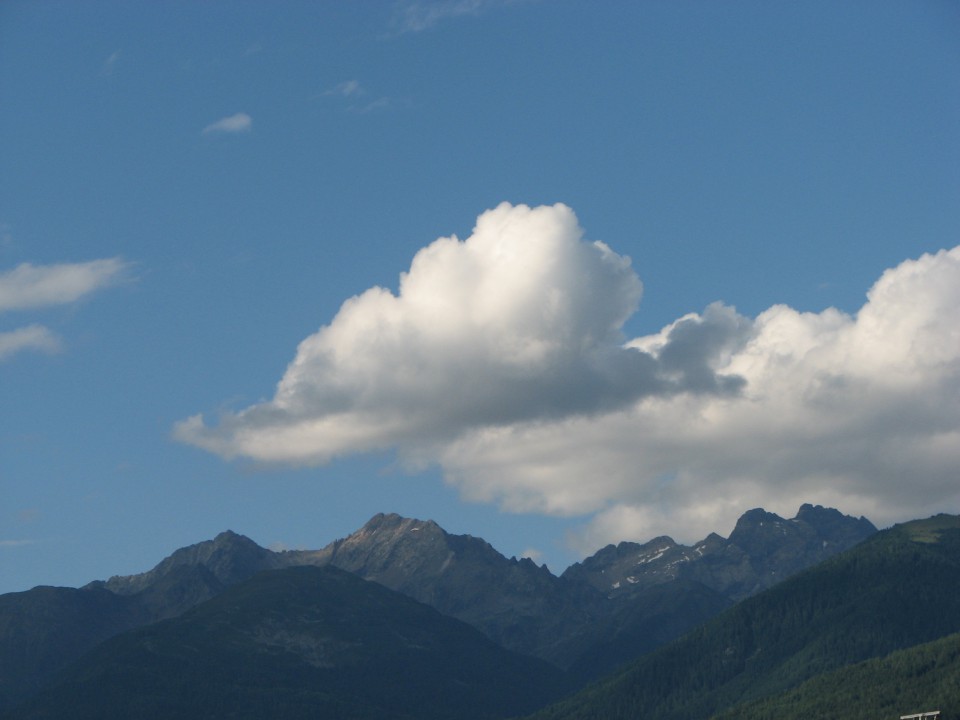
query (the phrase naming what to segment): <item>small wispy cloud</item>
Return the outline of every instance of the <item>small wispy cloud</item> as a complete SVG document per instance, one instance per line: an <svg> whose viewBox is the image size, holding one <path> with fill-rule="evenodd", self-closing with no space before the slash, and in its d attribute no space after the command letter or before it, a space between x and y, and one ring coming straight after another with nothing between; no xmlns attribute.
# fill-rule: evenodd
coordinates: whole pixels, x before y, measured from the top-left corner
<svg viewBox="0 0 960 720"><path fill-rule="evenodd" d="M385 97L381 97L364 105L355 106L351 106L351 110L361 114L389 108L392 104L389 98Z"/></svg>
<svg viewBox="0 0 960 720"><path fill-rule="evenodd" d="M41 325L35 324L7 332L0 332L0 362L22 351L32 350L48 353L55 353L60 350L61 344L57 336L47 328Z"/></svg>
<svg viewBox="0 0 960 720"><path fill-rule="evenodd" d="M542 551L535 548L530 547L526 549L521 553L520 557L529 559L537 563L541 562L543 555Z"/></svg>
<svg viewBox="0 0 960 720"><path fill-rule="evenodd" d="M113 74L118 63L121 57L121 50L116 50L104 61L101 67L100 75L108 76Z"/></svg>
<svg viewBox="0 0 960 720"><path fill-rule="evenodd" d="M108 258L80 263L64 263L40 266L24 263L11 270L0 273L0 312L48 306L73 302L96 290L116 282L129 267L121 258Z"/></svg>
<svg viewBox="0 0 960 720"><path fill-rule="evenodd" d="M40 511L34 508L28 508L21 510L16 514L17 520L19 523L26 524L33 522L40 517Z"/></svg>
<svg viewBox="0 0 960 720"><path fill-rule="evenodd" d="M396 4L394 12L393 24L399 33L421 32L432 28L443 21L464 16L477 16L493 8L512 4L518 0L443 0L427 2L420 0L405 0Z"/></svg>
<svg viewBox="0 0 960 720"><path fill-rule="evenodd" d="M19 547L34 544L38 541L35 540L27 540L21 539L19 540L0 540L0 548L12 548Z"/></svg>
<svg viewBox="0 0 960 720"><path fill-rule="evenodd" d="M40 266L24 263L11 270L0 273L0 312L20 311L72 303L100 289L115 283L126 274L129 264L118 258L108 258L81 263L64 263ZM41 324L33 324L8 331L0 332L0 362L22 351L34 351L54 353L61 349L61 343L56 334Z"/></svg>
<svg viewBox="0 0 960 720"><path fill-rule="evenodd" d="M241 112L233 115L222 118L208 125L203 129L202 134L237 133L249 132L252 128L252 118L246 113Z"/></svg>
<svg viewBox="0 0 960 720"><path fill-rule="evenodd" d="M340 83L322 93L325 96L332 96L353 97L365 95L366 91L360 85L359 81L352 79Z"/></svg>
<svg viewBox="0 0 960 720"><path fill-rule="evenodd" d="M371 100L367 91L356 78L339 83L321 93L321 97L343 98L349 101L346 109L353 112L362 114L391 107L391 99L384 96Z"/></svg>

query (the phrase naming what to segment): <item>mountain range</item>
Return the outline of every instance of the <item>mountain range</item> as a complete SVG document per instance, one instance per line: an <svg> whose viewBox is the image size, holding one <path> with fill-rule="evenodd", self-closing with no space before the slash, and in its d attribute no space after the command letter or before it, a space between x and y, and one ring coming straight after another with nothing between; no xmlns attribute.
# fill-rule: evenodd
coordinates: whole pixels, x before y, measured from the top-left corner
<svg viewBox="0 0 960 720"><path fill-rule="evenodd" d="M294 637L307 649L340 641L304 632L321 626L286 617L281 595L271 583L304 584L303 593L330 594L335 585L360 609L368 601L401 614L402 603L427 605L435 617L469 630L475 637L454 633L461 651L439 641L412 643L437 652L423 667L454 668L454 658L482 657L491 647L507 656L477 667L509 667L535 702L524 704L514 685L490 674L485 683L488 704L475 703L480 717L502 717L530 711L665 645L735 605L859 543L877 532L871 522L807 504L790 521L758 509L743 515L728 539L714 534L687 548L667 537L607 547L557 576L528 559L506 558L479 537L448 534L434 522L378 514L354 534L314 551L273 552L232 531L177 551L146 573L94 582L80 589L44 587L0 596L0 708L19 708L10 717L43 717L43 702L72 702L79 709L78 688L112 686L156 684L170 665L151 665L155 649L187 642L205 627L229 627L211 647L195 646L202 657L216 656L227 645L262 661L281 654L306 684L287 686L285 718L318 701L305 699L323 684L307 670L313 656L294 642L267 644L253 619L263 614L278 616L277 636ZM323 690L331 707L353 708L354 716L443 716L444 687L461 687L466 680L426 670L416 676L434 678L436 689L401 683L425 704L383 705ZM356 678L386 676L377 652L357 654L355 679L337 686L350 687ZM227 608L242 606L247 625L223 619ZM308 606L332 613L332 604L312 602L293 609L302 620ZM387 640L371 636L365 648L389 647ZM374 621L355 614L356 634ZM140 669L136 680L121 670L126 666ZM418 663L397 656L395 661L414 669ZM449 626L434 631L450 636ZM204 676L196 667L190 678Z"/></svg>
<svg viewBox="0 0 960 720"><path fill-rule="evenodd" d="M942 720L960 716L960 555L960 517L943 515L898 526L877 534L856 547L737 604L682 638L636 660L617 674L536 715L536 720L622 719L640 717L676 720L722 716L726 718L892 717L941 708L947 711Z"/></svg>
<svg viewBox="0 0 960 720"><path fill-rule="evenodd" d="M391 590L333 567L299 566L255 575L179 616L113 637L57 677L51 689L17 710L13 717L65 717L102 720L219 717L242 718L418 718L444 720L504 717L529 712L560 695L565 687L563 673L548 663L505 650L472 627Z"/></svg>

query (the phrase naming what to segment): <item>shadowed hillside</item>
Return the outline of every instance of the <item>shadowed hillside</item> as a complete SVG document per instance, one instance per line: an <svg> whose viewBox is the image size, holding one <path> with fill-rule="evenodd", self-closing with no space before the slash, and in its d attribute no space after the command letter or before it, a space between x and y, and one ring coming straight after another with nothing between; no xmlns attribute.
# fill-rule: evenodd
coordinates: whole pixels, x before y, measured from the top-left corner
<svg viewBox="0 0 960 720"><path fill-rule="evenodd" d="M534 716L540 720L651 717L680 720L707 718L736 704L783 692L821 673L940 638L960 630L960 517L939 516L895 527L877 535L853 549L741 603L685 637L640 659L620 674Z"/></svg>

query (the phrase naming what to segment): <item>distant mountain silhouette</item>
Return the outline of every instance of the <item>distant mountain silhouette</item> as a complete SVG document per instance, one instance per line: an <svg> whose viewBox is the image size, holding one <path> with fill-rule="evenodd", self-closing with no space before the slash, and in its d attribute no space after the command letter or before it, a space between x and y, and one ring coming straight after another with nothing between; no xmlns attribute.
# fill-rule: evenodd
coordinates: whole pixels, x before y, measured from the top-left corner
<svg viewBox="0 0 960 720"><path fill-rule="evenodd" d="M687 635L644 656L613 677L583 690L580 694L536 714L537 720L623 719L649 716L664 720L694 720L728 712L728 718L775 718L786 705L775 698L825 673L960 632L960 517L944 515L904 524L882 532L855 547L738 604ZM859 705L858 686L834 689L833 712L814 711L816 698L790 693L782 698L806 704L789 711L792 717L877 717ZM895 686L883 699L869 683L895 675L878 670L855 677L879 704L898 700ZM955 639L925 655L960 668ZM928 685L941 698L960 697L954 675ZM934 659L926 665L907 657L919 677L937 670ZM829 687L829 677L825 675L816 687ZM916 701L915 694L903 692L904 700ZM802 706L809 714L794 713ZM773 698L768 706L762 699Z"/></svg>
<svg viewBox="0 0 960 720"><path fill-rule="evenodd" d="M867 519L845 516L836 510L805 504L791 521L757 508L742 515L728 540L714 534L688 548L664 536L642 544L627 542L605 547L592 556L568 568L561 577L575 583L587 584L606 594L612 601L605 616L565 643L554 660L582 679L595 679L681 635L745 597L749 597L870 537L877 530Z"/></svg>
<svg viewBox="0 0 960 720"><path fill-rule="evenodd" d="M220 596L258 573L300 566L335 566L399 592L469 624L506 649L535 656L571 672L570 685L596 678L698 626L734 602L855 543L876 531L868 521L844 516L836 511L805 505L790 522L758 509L745 514L728 540L713 534L690 549L667 538L609 546L557 576L528 559L506 558L479 537L449 534L433 522L380 513L358 531L319 550L275 553L232 531L176 551L148 572L93 582L81 589L43 588L0 596L0 709L17 704L44 685L57 672L115 634L174 617Z"/></svg>
<svg viewBox="0 0 960 720"><path fill-rule="evenodd" d="M478 628L505 648L554 660L552 650L572 633L603 615L606 603L602 595L592 588L557 577L528 559L507 559L485 541L468 535L450 535L433 522L380 514L374 517L358 531L315 552L283 553L290 564L331 564L399 591Z"/></svg>
<svg viewBox="0 0 960 720"><path fill-rule="evenodd" d="M52 686L10 716L16 718L70 717L82 720L200 718L350 718L466 720L506 717L528 712L561 695L566 686L561 672L543 661L506 651L470 626L396 592L333 567L298 567L257 574L179 617L113 637L59 675Z"/></svg>
<svg viewBox="0 0 960 720"><path fill-rule="evenodd" d="M855 519L836 510L805 504L791 521L760 509L751 510L741 516L728 540L714 534L689 547L677 544L669 537L659 537L643 544L628 542L607 546L591 557L568 568L562 577L587 583L613 598L628 596L652 586L678 579L695 580L733 600L747 597L860 542L877 531L866 518Z"/></svg>
<svg viewBox="0 0 960 720"><path fill-rule="evenodd" d="M0 595L0 710L24 700L39 689L54 673L92 649L109 637L150 622L149 616L136 600L115 594L103 589L81 589L40 586L29 591Z"/></svg>
<svg viewBox="0 0 960 720"><path fill-rule="evenodd" d="M281 568L284 564L277 554L261 547L248 538L231 531L224 531L213 539L179 549L148 572L130 576L115 576L106 581L90 583L87 588L99 587L119 595L130 596L136 595L151 610L154 620L177 616L197 604L217 595L227 587L247 579L261 571Z"/></svg>

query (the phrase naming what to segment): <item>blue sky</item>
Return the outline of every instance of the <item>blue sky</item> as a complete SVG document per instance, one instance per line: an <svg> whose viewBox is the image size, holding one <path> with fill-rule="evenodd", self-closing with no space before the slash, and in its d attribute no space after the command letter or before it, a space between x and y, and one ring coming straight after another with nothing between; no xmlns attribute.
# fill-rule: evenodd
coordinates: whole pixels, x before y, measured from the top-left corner
<svg viewBox="0 0 960 720"><path fill-rule="evenodd" d="M885 524L935 512L960 512L960 269L960 11L954 2L575 2L568 0L438 0L434 2L9 2L0 5L0 593L44 584L69 585L147 569L172 550L231 528L266 546L320 547L383 511L434 519L449 531L482 536L507 556L528 553L557 571L607 542L669 534L682 542L729 530L739 513L759 505L791 517L801 502L822 503Z"/></svg>

